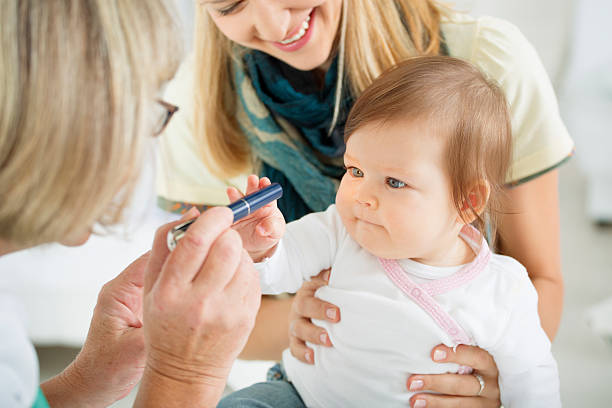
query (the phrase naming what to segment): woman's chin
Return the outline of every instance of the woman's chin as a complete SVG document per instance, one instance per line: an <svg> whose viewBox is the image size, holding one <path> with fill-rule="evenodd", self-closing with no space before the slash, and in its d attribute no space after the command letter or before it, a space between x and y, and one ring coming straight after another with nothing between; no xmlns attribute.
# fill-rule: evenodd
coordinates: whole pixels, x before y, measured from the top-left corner
<svg viewBox="0 0 612 408"><path fill-rule="evenodd" d="M60 244L65 245L63 246L75 247L83 245L88 241L91 235L91 231L88 231L84 233L76 234L72 235L63 240L60 241Z"/></svg>
<svg viewBox="0 0 612 408"><path fill-rule="evenodd" d="M279 55L275 53L274 57L280 60L294 68L301 71L310 71L318 68L322 68L326 71L330 64L328 63L329 57L329 53L317 51L315 56L309 53L305 53L300 55Z"/></svg>

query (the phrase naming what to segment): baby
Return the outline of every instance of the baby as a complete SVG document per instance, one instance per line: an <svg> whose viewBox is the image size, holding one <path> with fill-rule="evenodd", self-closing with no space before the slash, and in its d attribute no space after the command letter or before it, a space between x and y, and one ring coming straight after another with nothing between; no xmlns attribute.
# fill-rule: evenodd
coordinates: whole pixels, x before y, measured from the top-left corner
<svg viewBox="0 0 612 408"><path fill-rule="evenodd" d="M472 369L454 364L437 364L430 361L430 350L440 342L453 348L460 344L476 345L490 352L498 366L501 398L505 407L559 407L560 403L558 372L549 341L539 322L536 293L524 267L512 258L492 253L484 236L494 237L503 186L511 155L511 131L508 109L502 91L468 63L449 57L421 57L408 60L382 75L359 97L350 113L346 127L345 174L341 181L334 204L324 212L310 214L286 226L274 203L234 225L259 269L263 293L295 292L305 280L331 266L329 285L319 289L315 295L340 307L343 320L336 324L316 321L328 331L333 348L313 346L316 358L313 366L302 363L286 351L277 373L288 380L256 384L226 397L219 407L307 406L312 407L408 407L411 394L404 386L410 374L469 373ZM269 180L250 176L247 193L269 184ZM235 199L240 193L230 188L227 195Z"/></svg>

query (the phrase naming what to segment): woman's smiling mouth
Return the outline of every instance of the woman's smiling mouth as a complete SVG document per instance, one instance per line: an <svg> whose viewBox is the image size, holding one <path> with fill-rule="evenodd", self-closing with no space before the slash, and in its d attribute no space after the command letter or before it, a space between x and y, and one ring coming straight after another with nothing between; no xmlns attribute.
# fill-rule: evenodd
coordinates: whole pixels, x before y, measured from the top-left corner
<svg viewBox="0 0 612 408"><path fill-rule="evenodd" d="M297 33L291 37L285 40L278 42L281 44L286 45L294 42L300 39L304 36L307 31L309 27L310 18L310 14L307 17L302 23Z"/></svg>
<svg viewBox="0 0 612 408"><path fill-rule="evenodd" d="M272 44L283 51L290 52L296 51L302 48L309 40L312 35L315 17L315 7L301 24L292 31L287 38L281 41L273 42Z"/></svg>

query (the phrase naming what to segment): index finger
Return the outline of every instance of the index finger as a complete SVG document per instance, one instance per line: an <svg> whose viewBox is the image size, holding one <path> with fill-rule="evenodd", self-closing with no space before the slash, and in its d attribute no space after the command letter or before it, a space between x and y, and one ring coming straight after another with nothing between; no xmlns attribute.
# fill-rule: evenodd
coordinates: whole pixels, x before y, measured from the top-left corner
<svg viewBox="0 0 612 408"><path fill-rule="evenodd" d="M208 254L210 248L214 241L220 236L222 232L230 228L233 220L233 213L228 207L213 207L204 212L189 228L183 237L178 243L175 249L167 258L161 273L160 280L162 284L171 284L177 282L182 283L191 282L198 273Z"/></svg>

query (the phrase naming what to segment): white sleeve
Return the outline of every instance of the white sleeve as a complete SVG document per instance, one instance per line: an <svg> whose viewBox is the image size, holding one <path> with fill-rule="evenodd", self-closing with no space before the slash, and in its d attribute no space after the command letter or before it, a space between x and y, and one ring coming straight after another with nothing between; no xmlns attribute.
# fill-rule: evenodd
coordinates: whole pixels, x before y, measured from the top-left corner
<svg viewBox="0 0 612 408"><path fill-rule="evenodd" d="M324 212L312 213L296 221L289 223L284 236L279 243L273 256L255 265L260 275L261 288L264 294L293 293L299 289L304 281L317 274L322 270L331 267L341 238L346 233L334 204Z"/></svg>
<svg viewBox="0 0 612 408"><path fill-rule="evenodd" d="M548 353L543 360L525 372L521 373L507 374L500 374L499 383L500 387L501 399L503 406L507 408L517 407L536 408L544 407L551 408L561 407L559 378L557 366L552 354Z"/></svg>
<svg viewBox="0 0 612 408"><path fill-rule="evenodd" d="M502 405L507 408L518 407L522 408L539 407L545 407L550 408L561 407L559 378L557 365L551 352L551 343L541 326L537 308L538 298L535 290L525 272L509 292L513 300L507 325L500 339L492 349L488 350L494 358L499 370L499 381Z"/></svg>
<svg viewBox="0 0 612 408"><path fill-rule="evenodd" d="M39 380L38 361L33 346L29 341L25 327L22 322L25 317L25 313L21 304L14 297L2 292L0 287L0 326L2 330L2 339L0 343L0 407L30 407L35 399Z"/></svg>

